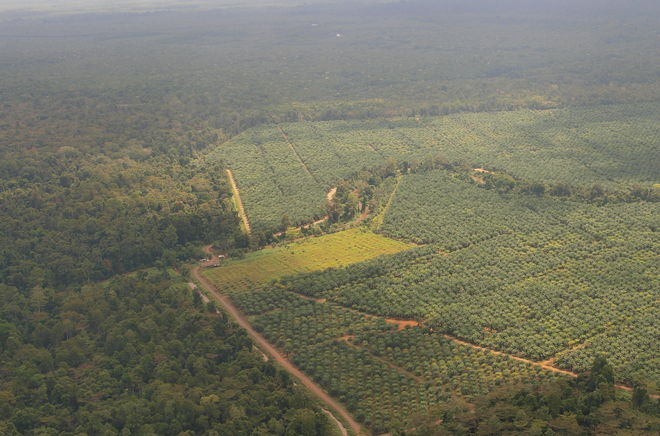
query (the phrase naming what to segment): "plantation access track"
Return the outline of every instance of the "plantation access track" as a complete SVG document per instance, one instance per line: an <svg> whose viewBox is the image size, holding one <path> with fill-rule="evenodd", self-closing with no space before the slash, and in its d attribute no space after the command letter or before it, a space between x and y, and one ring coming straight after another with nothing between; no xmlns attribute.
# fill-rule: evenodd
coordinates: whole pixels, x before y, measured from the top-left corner
<svg viewBox="0 0 660 436"><path fill-rule="evenodd" d="M303 224L298 227L299 229L308 228L318 225L329 220L329 215L325 215L319 219ZM332 202L335 196L337 191L337 187L330 189L326 194L326 199L328 203ZM273 236L278 237L282 236L284 232L280 231L273 234Z"/></svg>
<svg viewBox="0 0 660 436"><path fill-rule="evenodd" d="M476 349L488 352L497 355L502 355L512 359L526 363L534 366L538 366L549 371L562 374L573 377L578 377L577 373L552 366L545 361L541 362L527 359L517 356L496 350L480 346L457 338L451 335L443 334L444 337L456 343ZM619 384L615 384L614 387L621 390L629 391L633 391L633 388L629 386ZM660 395L649 395L654 399L660 398Z"/></svg>
<svg viewBox="0 0 660 436"><path fill-rule="evenodd" d="M393 202L400 184L403 177L401 174L397 174L396 178L396 182L388 199L388 200L383 209L373 220L376 232L379 230L390 207Z"/></svg>
<svg viewBox="0 0 660 436"><path fill-rule="evenodd" d="M423 378L414 374L411 372L387 359L376 355L372 353L368 353L372 358L384 364L403 375L413 380L418 383L424 383L426 380ZM349 346L357 350L361 350L363 348L354 344L348 340L345 341L345 343Z"/></svg>
<svg viewBox="0 0 660 436"><path fill-rule="evenodd" d="M293 142L288 135L282 128L283 127L279 126L278 127L283 137L291 150L297 158L300 163L308 174L317 184L322 186L323 184L318 178L309 168L298 151Z"/></svg>
<svg viewBox="0 0 660 436"><path fill-rule="evenodd" d="M333 398L305 374L289 361L286 357L255 330L247 319L234 305L228 296L219 293L213 284L201 274L201 267L197 266L191 271L192 275L216 302L218 302L237 324L246 330L246 331L259 347L269 355L285 370L296 378L315 396L333 410L347 422L356 435L364 434L361 426L341 404Z"/></svg>
<svg viewBox="0 0 660 436"><path fill-rule="evenodd" d="M251 232L251 227L241 199L240 192L231 169L226 169L227 176L230 182L232 189L239 215L241 219L246 232L249 235Z"/></svg>
<svg viewBox="0 0 660 436"><path fill-rule="evenodd" d="M534 366L540 367L548 371L561 374L572 377L578 377L578 374L572 371L562 369L554 366L548 361L535 361L494 349L478 345L461 339L455 336L447 334L442 334L443 337L457 344L496 355L502 356ZM380 316L358 310L324 299L323 301L315 300L309 297L289 291L300 298L318 302L316 303L329 304L343 308L370 318L380 318ZM416 320L386 319L386 322L396 325L399 329L402 326L417 326L424 328L424 323ZM614 384L615 388L626 391L633 391L632 387L620 384ZM347 336L340 339L352 346L351 339ZM419 383L419 378L410 374L405 374L415 379ZM390 362L386 362L389 366L393 366L397 369L401 369ZM660 395L649 395L654 399L660 398Z"/></svg>

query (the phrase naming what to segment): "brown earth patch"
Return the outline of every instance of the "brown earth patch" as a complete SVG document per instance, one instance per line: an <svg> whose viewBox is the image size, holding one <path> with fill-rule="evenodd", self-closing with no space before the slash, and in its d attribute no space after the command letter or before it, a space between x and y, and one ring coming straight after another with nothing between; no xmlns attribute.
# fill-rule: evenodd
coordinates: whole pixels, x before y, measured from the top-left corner
<svg viewBox="0 0 660 436"><path fill-rule="evenodd" d="M396 325L398 330L402 330L406 328L407 327L413 327L418 326L421 324L417 321L411 320L402 320L390 318L387 318L386 321L388 324L392 324Z"/></svg>
<svg viewBox="0 0 660 436"><path fill-rule="evenodd" d="M326 200L331 203L335 196L337 191L337 187L333 187L326 195Z"/></svg>
<svg viewBox="0 0 660 436"><path fill-rule="evenodd" d="M491 171L487 170L483 168L474 168L473 170L477 172L491 174L495 174Z"/></svg>

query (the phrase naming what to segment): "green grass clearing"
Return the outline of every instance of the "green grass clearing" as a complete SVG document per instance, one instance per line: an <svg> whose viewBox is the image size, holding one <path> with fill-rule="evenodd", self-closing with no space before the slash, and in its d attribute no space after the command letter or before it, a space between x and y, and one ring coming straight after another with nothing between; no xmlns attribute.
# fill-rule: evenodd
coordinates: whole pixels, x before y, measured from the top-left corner
<svg viewBox="0 0 660 436"><path fill-rule="evenodd" d="M412 247L413 245L390 239L374 233L363 228L355 228L319 237L309 238L286 245L269 248L247 254L244 259L229 260L220 267L203 272L221 292L230 293L241 292L260 287L271 281L289 275L326 269L332 267L338 267L367 260L381 255L392 254Z"/></svg>

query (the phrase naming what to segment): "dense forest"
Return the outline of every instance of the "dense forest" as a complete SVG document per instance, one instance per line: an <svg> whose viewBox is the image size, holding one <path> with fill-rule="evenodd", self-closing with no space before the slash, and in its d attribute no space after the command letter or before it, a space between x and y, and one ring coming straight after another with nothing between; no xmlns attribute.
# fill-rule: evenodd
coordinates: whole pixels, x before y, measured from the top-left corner
<svg viewBox="0 0 660 436"><path fill-rule="evenodd" d="M92 435L137 434L179 435L184 434L233 435L332 435L327 416L317 409L304 394L294 387L291 377L254 353L252 343L244 331L229 323L225 315L217 312L213 303L205 306L197 293L191 294L185 282L176 274L165 269L152 269L102 283L86 285L67 292L50 292L36 288L27 296L11 286L0 285L0 433L7 436L23 434L54 435L88 434Z"/></svg>
<svg viewBox="0 0 660 436"><path fill-rule="evenodd" d="M236 215L229 202L230 190L220 167L205 167L202 171L192 167L185 167L168 155L145 160L126 156L113 158L96 149L82 151L69 146L62 146L53 151L47 150L34 151L38 157L20 156L3 150L2 170L12 187L2 193L0 232L0 281L24 290L39 286L54 288L103 279L160 262L172 266L201 252L197 247L203 241L215 241L223 245L245 245L244 237L238 228ZM19 162L20 168L7 168Z"/></svg>

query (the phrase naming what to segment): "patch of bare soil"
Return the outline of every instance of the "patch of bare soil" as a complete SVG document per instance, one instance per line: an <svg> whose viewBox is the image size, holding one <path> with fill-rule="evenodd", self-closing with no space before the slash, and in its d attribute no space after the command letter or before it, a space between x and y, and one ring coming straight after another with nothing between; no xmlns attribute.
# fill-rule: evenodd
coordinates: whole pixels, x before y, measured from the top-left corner
<svg viewBox="0 0 660 436"><path fill-rule="evenodd" d="M317 303L326 303L328 299L324 298L315 298L307 296L302 294L296 294L298 293L294 294L299 298L309 301L313 301Z"/></svg>
<svg viewBox="0 0 660 436"><path fill-rule="evenodd" d="M328 202L332 202L335 196L337 191L337 187L333 187L326 195L326 198Z"/></svg>
<svg viewBox="0 0 660 436"><path fill-rule="evenodd" d="M207 257L199 262L200 266L204 268L213 267L219 266L221 261L225 256L217 254L213 251L211 244L203 247L203 251L207 254Z"/></svg>
<svg viewBox="0 0 660 436"><path fill-rule="evenodd" d="M355 220L355 223L358 224L365 220L369 215L370 213L369 207L367 205L364 210L361 213Z"/></svg>
<svg viewBox="0 0 660 436"><path fill-rule="evenodd" d="M385 320L388 324L392 324L396 325L398 330L402 330L406 328L406 327L410 327L419 326L420 324L419 322L412 320L402 320L390 318L389 318Z"/></svg>

